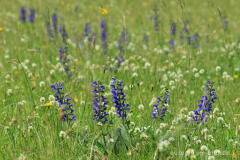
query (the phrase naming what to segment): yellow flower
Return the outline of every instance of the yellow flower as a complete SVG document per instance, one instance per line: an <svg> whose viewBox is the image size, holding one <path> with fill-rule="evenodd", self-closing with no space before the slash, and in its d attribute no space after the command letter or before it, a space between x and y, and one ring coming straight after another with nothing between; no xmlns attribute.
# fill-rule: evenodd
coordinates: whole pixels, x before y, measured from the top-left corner
<svg viewBox="0 0 240 160"><path fill-rule="evenodd" d="M74 102L77 103L78 101L78 99L76 98L74 98Z"/></svg>
<svg viewBox="0 0 240 160"><path fill-rule="evenodd" d="M237 156L237 155L234 151L232 154L232 158L236 158Z"/></svg>
<svg viewBox="0 0 240 160"><path fill-rule="evenodd" d="M48 102L43 105L47 107L52 106L52 103L51 102Z"/></svg>
<svg viewBox="0 0 240 160"><path fill-rule="evenodd" d="M108 10L104 8L101 8L101 14L103 15L107 15L108 14Z"/></svg>
<svg viewBox="0 0 240 160"><path fill-rule="evenodd" d="M147 6L149 4L146 2L142 2L143 7L144 6Z"/></svg>
<svg viewBox="0 0 240 160"><path fill-rule="evenodd" d="M210 23L213 22L213 18L210 17L208 20Z"/></svg>
<svg viewBox="0 0 240 160"><path fill-rule="evenodd" d="M235 79L239 78L237 77L239 76L235 74L233 77Z"/></svg>
<svg viewBox="0 0 240 160"><path fill-rule="evenodd" d="M3 31L3 28L0 27L0 32Z"/></svg>
<svg viewBox="0 0 240 160"><path fill-rule="evenodd" d="M20 73L17 71L15 71L14 74L17 75Z"/></svg>

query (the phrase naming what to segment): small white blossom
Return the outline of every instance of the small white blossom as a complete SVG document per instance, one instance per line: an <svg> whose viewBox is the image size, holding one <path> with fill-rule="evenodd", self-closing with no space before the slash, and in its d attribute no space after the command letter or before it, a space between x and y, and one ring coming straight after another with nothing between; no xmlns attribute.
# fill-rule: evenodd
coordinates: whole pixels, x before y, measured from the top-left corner
<svg viewBox="0 0 240 160"><path fill-rule="evenodd" d="M42 80L39 84L40 88L41 87L45 86L45 82L43 81Z"/></svg>
<svg viewBox="0 0 240 160"><path fill-rule="evenodd" d="M206 145L202 145L200 148L200 150L204 152L207 151L208 151L208 147Z"/></svg>
<svg viewBox="0 0 240 160"><path fill-rule="evenodd" d="M138 107L139 110L144 110L144 105L142 104L141 103Z"/></svg>
<svg viewBox="0 0 240 160"><path fill-rule="evenodd" d="M13 92L13 90L12 89L8 89L7 91L7 95L11 95Z"/></svg>
<svg viewBox="0 0 240 160"><path fill-rule="evenodd" d="M41 97L40 100L41 103L44 103L45 102L45 98L43 97Z"/></svg>

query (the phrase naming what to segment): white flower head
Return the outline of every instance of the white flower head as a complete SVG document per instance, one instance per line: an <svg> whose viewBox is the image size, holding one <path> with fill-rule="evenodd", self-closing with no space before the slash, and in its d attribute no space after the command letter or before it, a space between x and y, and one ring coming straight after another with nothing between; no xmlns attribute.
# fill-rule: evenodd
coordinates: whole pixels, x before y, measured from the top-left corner
<svg viewBox="0 0 240 160"><path fill-rule="evenodd" d="M142 104L141 103L138 107L139 110L144 110L144 105Z"/></svg>
<svg viewBox="0 0 240 160"><path fill-rule="evenodd" d="M208 151L208 147L206 145L202 145L200 148L200 150L204 152Z"/></svg>

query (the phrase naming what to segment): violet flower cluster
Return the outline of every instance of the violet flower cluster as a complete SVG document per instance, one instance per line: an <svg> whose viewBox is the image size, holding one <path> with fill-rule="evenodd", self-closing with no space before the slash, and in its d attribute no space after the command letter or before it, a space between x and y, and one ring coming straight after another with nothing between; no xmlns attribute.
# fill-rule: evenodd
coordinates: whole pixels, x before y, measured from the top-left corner
<svg viewBox="0 0 240 160"><path fill-rule="evenodd" d="M28 15L29 21L30 23L34 23L35 21L35 13L36 13L35 9L29 9L29 17Z"/></svg>
<svg viewBox="0 0 240 160"><path fill-rule="evenodd" d="M25 23L27 18L27 12L25 8L23 7L21 7L20 10L20 21ZM34 9L29 9L29 14L28 19L30 23L34 23L35 21L35 16L36 10Z"/></svg>
<svg viewBox="0 0 240 160"><path fill-rule="evenodd" d="M194 110L194 114L195 114L193 117L193 121L199 122L197 123L200 124L204 125L204 122L207 121L207 117L210 113L211 112L213 103L215 103L215 99L217 99L216 95L215 94L215 89L213 89L213 82L209 81L208 81L206 85L204 86L206 86L205 91L206 91L206 95L203 95L201 101L200 99L201 103L198 105L198 109Z"/></svg>
<svg viewBox="0 0 240 160"><path fill-rule="evenodd" d="M106 100L106 97L104 95L104 89L105 89L104 85L101 84L101 82L98 82L94 81L92 86L94 89L92 90L93 94L93 110L94 112L93 119L104 124L108 121L107 116L110 115L106 112L107 108L107 104L108 104Z"/></svg>
<svg viewBox="0 0 240 160"><path fill-rule="evenodd" d="M152 119L159 119L164 120L165 114L167 110L168 102L170 94L169 95L168 90L169 89L165 88L164 95L160 97L157 97L157 103L152 106L154 106L154 110L152 114Z"/></svg>
<svg viewBox="0 0 240 160"><path fill-rule="evenodd" d="M103 53L106 54L107 52L107 27L106 20L105 19L101 19L100 23L101 33L101 37L102 43Z"/></svg>
<svg viewBox="0 0 240 160"><path fill-rule="evenodd" d="M123 91L123 87L122 85L123 81L118 82L117 83L115 78L112 78L113 82L111 84L112 89L112 93L113 103L116 105L114 105L117 109L118 118L122 118L122 119L124 123L127 117L127 111L131 110L128 108L129 104L125 104L126 100L126 96Z"/></svg>
<svg viewBox="0 0 240 160"><path fill-rule="evenodd" d="M20 21L22 22L26 22L26 11L24 7L21 7L20 10Z"/></svg>
<svg viewBox="0 0 240 160"><path fill-rule="evenodd" d="M55 13L53 13L52 16L52 22L53 30L55 34L56 36L58 32L58 15Z"/></svg>
<svg viewBox="0 0 240 160"><path fill-rule="evenodd" d="M174 39L176 32L176 26L175 22L173 22L170 29L171 31L171 36L172 36L169 42L170 45L173 46L175 45L175 40Z"/></svg>
<svg viewBox="0 0 240 160"><path fill-rule="evenodd" d="M65 72L66 72L69 77L72 77L73 75L71 71L70 70L68 63L69 62L68 55L68 49L66 45L64 48L61 46L59 48L59 57L62 64Z"/></svg>
<svg viewBox="0 0 240 160"><path fill-rule="evenodd" d="M68 98L68 95L66 94L64 94L63 90L63 86L62 82L59 86L57 83L55 85L51 85L52 91L55 91L54 97L55 95L55 102L56 100L59 104L59 108L60 106L63 110L63 114L64 113L62 117L61 117L63 121L63 122L72 120L72 121L76 120L75 117L76 117L73 113L74 111L72 107L74 105L69 102L72 99Z"/></svg>
<svg viewBox="0 0 240 160"><path fill-rule="evenodd" d="M64 24L60 24L59 31L62 37L62 40L65 45L67 42L66 40L68 39L68 33L67 32Z"/></svg>
<svg viewBox="0 0 240 160"><path fill-rule="evenodd" d="M153 20L154 24L154 29L156 32L159 31L159 20L160 14L158 14L158 9L156 8L153 9L154 14L153 15L150 19Z"/></svg>

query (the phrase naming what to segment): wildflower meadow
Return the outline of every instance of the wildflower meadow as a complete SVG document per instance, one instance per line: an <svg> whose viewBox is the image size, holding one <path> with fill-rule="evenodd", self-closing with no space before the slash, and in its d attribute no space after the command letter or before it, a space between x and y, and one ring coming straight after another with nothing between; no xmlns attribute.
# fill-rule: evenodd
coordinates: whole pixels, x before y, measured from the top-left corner
<svg viewBox="0 0 240 160"><path fill-rule="evenodd" d="M0 160L157 160L236 160L240 159L240 23L239 0L231 0L104 0L14 0L10 1L0 0L0 79L0 104L1 108L0 117Z"/></svg>

